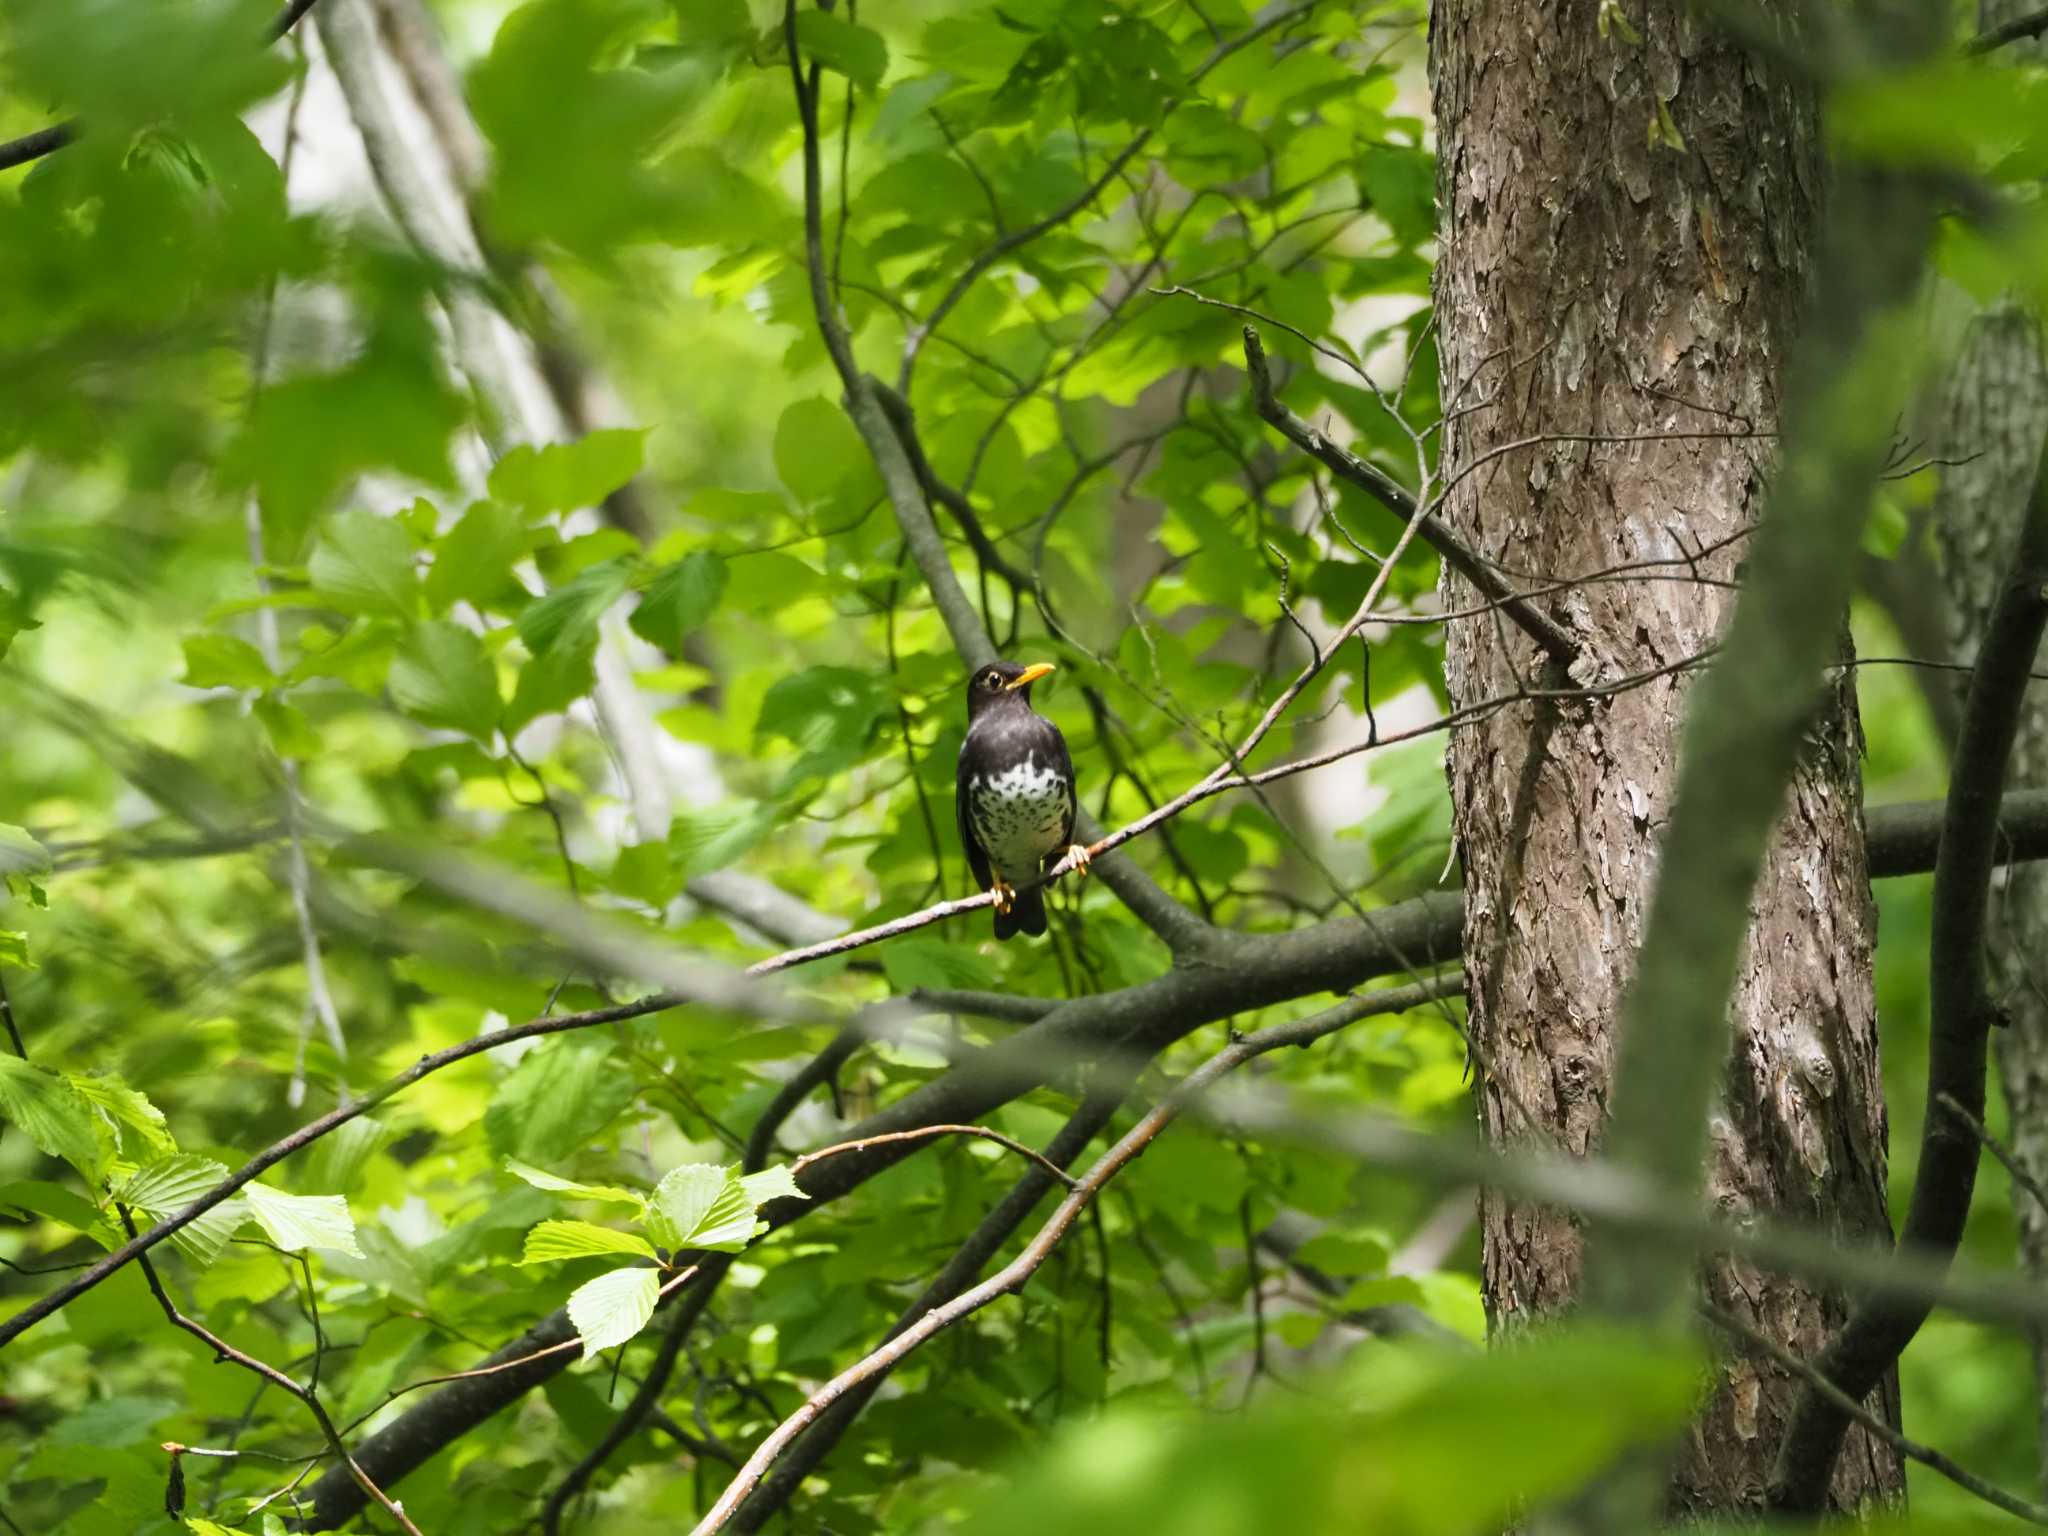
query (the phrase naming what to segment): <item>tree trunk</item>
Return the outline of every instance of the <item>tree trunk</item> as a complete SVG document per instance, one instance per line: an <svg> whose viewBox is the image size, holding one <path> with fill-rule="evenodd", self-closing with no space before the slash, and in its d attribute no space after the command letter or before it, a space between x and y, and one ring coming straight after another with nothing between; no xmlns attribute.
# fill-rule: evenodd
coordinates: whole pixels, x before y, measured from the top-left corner
<svg viewBox="0 0 2048 1536"><path fill-rule="evenodd" d="M1973 662L1984 623L2006 573L2021 512L2040 465L2048 429L2048 380L2038 319L2013 298L1989 306L1970 321L1944 403L1939 440L1948 459L1933 505L1955 658ZM2048 976L2039 957L2048 954L2048 889L2038 868L2018 864L2004 871L1994 890L1999 906L1989 924L1988 950L1999 999L2009 1009L2011 1028L1997 1033L1996 1058L2008 1107L2012 1152L2037 1182L2048 1179ZM2014 789L2048 785L2048 702L2035 695L2023 714L2008 781ZM2023 1268L2031 1276L2048 1277L2048 1209L2017 1186L2012 1193ZM2044 1487L2048 1487L2048 1332L2037 1331L2033 1341L2041 1419L2040 1460ZM1982 0L1980 24L1991 28L2029 11L2034 0ZM2032 40L2001 51L2012 60L2044 50Z"/></svg>
<svg viewBox="0 0 2048 1536"><path fill-rule="evenodd" d="M1720 631L1770 460L1782 361L1797 321L1821 176L1815 103L1712 32L1682 0L1646 0L1601 36L1599 1L1436 0L1432 27L1443 244L1435 285L1446 416L1444 452L1450 523L1483 554L1530 586L1644 561L1666 561L1545 600L1582 648L1572 679L1551 676L1522 634L1488 618L1452 622L1446 664L1452 705L1469 706L1530 685L1610 684L1699 656ZM1679 672L1585 702L1517 704L1455 734L1448 763L1466 885L1466 937L1480 1119L1495 1142L1552 1141L1579 1155L1598 1146L1608 1110L1618 1005L1641 933L1673 790L1685 676ZM1722 1214L1808 1222L1842 1239L1887 1236L1885 1130L1871 973L1875 920L1864 859L1854 694L1845 680L1820 714L1755 893L1750 944L1733 1004L1735 1047L1713 1120L1709 1189ZM1678 1461L1670 1500L1683 1513L1758 1507L1794 1387L1778 1367L1734 1353ZM1571 1302L1579 1280L1581 1235L1568 1214L1484 1195L1484 1286L1493 1330L1505 1334ZM1805 1358L1844 1318L1840 1299L1740 1263L1714 1263L1703 1277L1710 1300ZM1834 1497L1847 1507L1903 1488L1895 1455L1857 1431L1837 1468ZM1552 442L1487 456L1502 445L1547 434L1655 437L1629 442ZM1446 573L1447 607L1474 606L1470 585Z"/></svg>

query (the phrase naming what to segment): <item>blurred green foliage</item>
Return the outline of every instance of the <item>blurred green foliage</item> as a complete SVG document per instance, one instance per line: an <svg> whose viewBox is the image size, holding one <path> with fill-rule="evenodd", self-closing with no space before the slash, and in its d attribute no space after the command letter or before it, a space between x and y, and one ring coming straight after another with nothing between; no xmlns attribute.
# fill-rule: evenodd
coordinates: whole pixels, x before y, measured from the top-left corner
<svg viewBox="0 0 2048 1536"><path fill-rule="evenodd" d="M474 211L502 266L479 288L521 326L537 313L520 264L542 263L637 424L476 460L476 403L445 345L451 282L345 203L288 199L280 125L320 65L294 44L264 49L260 1L23 0L0 15L0 125L28 132L53 108L87 122L78 144L0 182L0 413L0 977L29 1058L0 1057L1 1315L121 1236L113 1200L160 1215L314 1113L485 1027L602 1002L620 988L541 935L355 858L333 828L458 849L597 906L651 940L738 965L779 947L683 893L693 876L740 868L851 927L967 890L949 816L963 677L826 365L805 273L797 121L781 12L742 0L448 0L492 169ZM1089 808L1116 826L1205 775L1306 659L1293 617L1328 633L1361 599L1392 536L1383 511L1279 451L1246 402L1237 314L1163 291L1181 286L1258 312L1290 403L1412 487L1431 476L1438 389L1428 301L1435 184L1417 15L1393 5L926 4L802 12L795 41L821 72L824 260L861 363L908 394L932 464L1003 558L985 563L940 510L962 580L1006 650L1061 665L1042 702L1072 742ZM800 1529L1253 1529L1293 1498L1305 1529L1477 1532L1683 1420L1699 1366L1589 1334L1486 1358L1445 1342L1483 1334L1471 1233L1409 1273L1394 1262L1443 1192L1189 1119L1156 1144L1025 1289L914 1354L798 1502ZM642 1250L750 1242L759 1193L725 1172L786 1074L833 1037L832 1019L773 1027L695 1008L483 1055L429 1078L282 1166L160 1260L180 1304L234 1344L307 1379L355 1435L567 1302L595 1348L633 1338L652 1303ZM9 1347L0 1416L0 1507L21 1530L91 1536L164 1524L165 1440L297 1457L319 1449L305 1412L167 1328L130 1270ZM742 1450L881 1333L1016 1178L1016 1159L986 1142L943 1141L739 1256L670 1393L693 1435ZM1438 738L1196 808L1130 851L1170 890L1226 926L1272 931L1434 888L1449 854ZM995 946L967 920L797 973L803 996L842 1007L925 986L1068 997L1156 977L1166 952L1099 883L1065 883L1048 943ZM654 1349L646 1339L567 1372L403 1483L407 1512L433 1536L515 1529L605 1430ZM1854 83L1831 121L1860 150L2021 186L2042 174L2040 74L1961 67ZM1906 1358L1908 1426L2011 1487L2032 1483L2031 1381L2020 1341L1943 1321ZM1272 1065L1272 1082L1451 1131L1469 1123L1453 1007L1369 1021ZM1331 664L1255 762L1356 739L1365 706L1412 722L1443 702L1438 629L1387 625ZM1886 885L1879 977L1897 1192L1909 1187L1925 1035L1926 882ZM636 832L590 702L602 628L622 615L679 805L666 838ZM729 1469L645 1430L622 1446L573 1513L580 1531L671 1530L703 1509ZM782 1138L808 1148L1015 1027L964 1018L861 1050ZM1872 801L1938 794L1941 753L1907 672L1861 671ZM2002 226L1948 228L1942 280L1979 294L2041 281L2048 226L2023 196ZM187 1460L189 1529L272 1531L292 1466ZM312 814L309 911L347 1056L318 1025L287 853L294 782ZM1245 1240L1286 1212L1321 1230L1299 1259L1336 1283L1322 1292ZM1042 1147L1075 1102L1047 1088L992 1115L995 1128ZM2009 1196L1996 1176L1980 1188L1970 1256L2010 1260ZM1395 1305L1435 1325L1436 1346L1375 1340L1343 1314ZM657 510L651 541L588 512L631 482ZM1410 554L1387 599L1426 618L1437 573ZM306 88L298 153L355 130ZM1368 362L1391 410L1294 331ZM1875 607L1857 614L1865 649L1899 650ZM1177 1069L1215 1048L1214 1030L1170 1054ZM1915 1481L1940 1516L1964 1496Z"/></svg>

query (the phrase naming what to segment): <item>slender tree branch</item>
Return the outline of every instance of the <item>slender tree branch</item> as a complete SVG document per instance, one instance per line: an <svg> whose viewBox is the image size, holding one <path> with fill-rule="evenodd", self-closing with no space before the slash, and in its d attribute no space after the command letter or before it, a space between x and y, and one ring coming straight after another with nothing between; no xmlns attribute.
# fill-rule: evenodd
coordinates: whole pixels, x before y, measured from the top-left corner
<svg viewBox="0 0 2048 1536"><path fill-rule="evenodd" d="M996 648L957 581L910 458L879 397L880 384L860 371L828 288L823 243L817 117L817 72L814 67L807 82L795 29L795 0L786 0L784 26L792 80L802 127L806 264L815 321L842 383L845 407L876 464L903 537L962 660L970 672L996 659ZM1199 947L1214 930L1128 860L1113 859L1099 865L1097 870L1128 907L1177 954ZM1084 810L1076 817L1075 834L1085 843L1097 842L1102 832ZM993 893L983 893L971 906L993 905Z"/></svg>
<svg viewBox="0 0 2048 1536"><path fill-rule="evenodd" d="M1933 891L1927 1101L1918 1166L1900 1242L1943 1259L1953 1254L1967 1220L1981 1153L1972 1122L1981 1123L1985 1101L1988 1034L1999 1013L1987 986L1984 952L1991 875L1999 859L1999 806L2034 660L2048 616L2048 475L2042 474L2030 499L2009 578L1987 621L1955 751ZM1931 1299L1896 1295L1862 1300L1841 1332L1816 1360L1816 1368L1852 1399L1861 1400L1882 1380L1931 1311ZM1809 1388L1794 1408L1774 1471L1771 1505L1788 1513L1822 1510L1848 1418L1834 1398Z"/></svg>
<svg viewBox="0 0 2048 1536"><path fill-rule="evenodd" d="M893 1340L931 1310L961 1294L1053 1185L1055 1179L1039 1166L1027 1169L1008 1193L988 1213L924 1291L895 1321L882 1342ZM877 1375L846 1393L817 1418L753 1490L733 1516L734 1528L747 1532L757 1531L787 1502L808 1475L828 1455L882 1384L883 1375ZM1044 1162L1059 1171L1059 1180L1071 1189L1073 1182L1063 1171L1109 1121L1120 1098L1114 1092L1089 1095L1044 1149Z"/></svg>
<svg viewBox="0 0 2048 1536"><path fill-rule="evenodd" d="M1418 1007L1440 994L1441 982L1426 982L1346 1001L1306 1019L1243 1036L1186 1077L1168 1098L1149 1112L1090 1168L1016 1259L987 1280L924 1314L915 1323L828 1382L766 1437L696 1527L691 1536L709 1536L722 1529L785 1448L837 1400L869 1379L883 1374L933 1336L1001 1296L1020 1289L1050 1255L1092 1199L1196 1097L1223 1076L1260 1054L1287 1046L1304 1046L1361 1018Z"/></svg>
<svg viewBox="0 0 2048 1536"><path fill-rule="evenodd" d="M305 1387L281 1370L232 1346L177 1308L145 1253L137 1255L148 1287L172 1324L202 1341L213 1351L217 1362L235 1363L294 1398L308 1409L338 1465L363 1493L393 1517L408 1536L422 1535L400 1506L387 1495L354 1460L319 1398L316 1386ZM137 1233L127 1208L117 1207L123 1225L133 1239Z"/></svg>
<svg viewBox="0 0 2048 1536"><path fill-rule="evenodd" d="M1937 1102L1948 1112L1957 1116L1968 1128L1984 1148L1996 1158L2014 1183L2042 1208L2048 1211L2048 1189L2023 1166L2014 1152L1996 1137L1977 1116L1972 1114L1950 1094L1942 1093L1937 1096Z"/></svg>
<svg viewBox="0 0 2048 1536"><path fill-rule="evenodd" d="M2000 25L1986 30L1968 42L1963 49L1967 56L1981 56L2013 42L2037 37L2048 31L2048 6L2016 17Z"/></svg>
<svg viewBox="0 0 2048 1536"><path fill-rule="evenodd" d="M1809 1389L1828 1399L1837 1410L1873 1435L1891 1445L1902 1457L1918 1461L1967 1491L2002 1510L2030 1523L2048 1525L2048 1507L2023 1500L1968 1471L1948 1456L1911 1438L1846 1394L1817 1369L1760 1330L1712 1304L1701 1303L1701 1315L1734 1338L1769 1357L1782 1368L1803 1378Z"/></svg>
<svg viewBox="0 0 2048 1536"><path fill-rule="evenodd" d="M1265 352L1256 331L1248 324L1243 331L1244 350L1254 406L1260 416L1299 448L1412 525L1440 556L1557 662L1568 667L1578 654L1578 646L1565 629L1517 594L1437 517L1433 508L1425 508L1391 476L1336 443L1280 402L1274 391Z"/></svg>

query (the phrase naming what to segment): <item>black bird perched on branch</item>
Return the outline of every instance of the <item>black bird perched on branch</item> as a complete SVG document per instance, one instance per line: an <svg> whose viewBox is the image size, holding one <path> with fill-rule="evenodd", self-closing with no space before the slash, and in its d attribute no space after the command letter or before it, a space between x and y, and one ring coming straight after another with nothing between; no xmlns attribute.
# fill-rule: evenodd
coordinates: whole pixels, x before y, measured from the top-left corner
<svg viewBox="0 0 2048 1536"><path fill-rule="evenodd" d="M1088 851L1072 842L1077 803L1073 768L1066 743L1058 727L1031 709L1030 685L1056 669L1049 662L1027 666L998 661L975 671L968 683L968 724L956 774L956 811L963 848L979 887L996 892L994 931L999 941L1019 932L1042 936L1047 930L1042 888L1016 892L1014 885L1034 878L1071 853L1078 872L1088 871Z"/></svg>

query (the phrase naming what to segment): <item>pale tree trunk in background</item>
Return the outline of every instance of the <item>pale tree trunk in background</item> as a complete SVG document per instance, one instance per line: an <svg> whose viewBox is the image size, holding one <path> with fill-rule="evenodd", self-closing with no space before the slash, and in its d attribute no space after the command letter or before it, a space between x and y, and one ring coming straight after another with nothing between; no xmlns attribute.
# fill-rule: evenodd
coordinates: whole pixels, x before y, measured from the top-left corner
<svg viewBox="0 0 2048 1536"><path fill-rule="evenodd" d="M1771 78L1675 0L1626 7L1641 43L1599 34L1597 0L1436 0L1432 25L1443 239L1435 290L1446 398L1445 468L1453 475L1498 445L1540 434L1723 434L1651 442L1548 445L1495 458L1456 486L1447 516L1487 558L1523 575L1570 578L1630 561L1689 558L1753 525L1770 459L1775 425L1781 365L1796 324L1821 178L1816 112L1809 94ZM1618 1005L1643 928L1673 786L1685 679L1667 678L1584 705L1512 707L1454 735L1448 766L1465 873L1466 939L1481 1121L1496 1143L1554 1140L1576 1154L1598 1146L1607 1114ZM1886 1239L1885 1130L1871 971L1875 922L1863 850L1856 707L1844 684L1819 718L1753 897L1753 931L1732 1008L1735 1048L1714 1115L1709 1192L1723 1215L1806 1222L1842 1240ZM1728 586L1688 580L1684 565L1576 588L1550 605L1584 650L1575 681L1598 684L1681 662L1714 642L1733 599ZM1735 1510L1759 1505L1794 1389L1785 1372L1735 1355L1680 1454L1670 1495L1676 1511ZM1579 1285L1581 1234L1569 1215L1488 1195L1482 1199L1485 1293L1494 1332L1505 1334L1571 1302ZM1710 1299L1802 1357L1812 1357L1846 1315L1838 1298L1744 1264L1715 1263L1704 1278ZM1519 630L1469 619L1450 625L1446 673L1454 707L1544 681L1541 656ZM1894 1454L1856 1431L1839 1462L1834 1495L1844 1506L1897 1495L1903 1480ZM1698 574L1726 583L1740 562L1741 543L1698 558ZM1448 578L1448 606L1472 606L1470 585ZM1896 1418L1895 1390L1873 1406Z"/></svg>
<svg viewBox="0 0 2048 1536"><path fill-rule="evenodd" d="M2038 319L2015 301L2003 299L1974 316L1967 329L1940 417L1940 453L1968 461L1943 467L1934 506L1955 658L1971 662L1999 586L2048 435L2048 384ZM1996 1058L2010 1113L2011 1150L2037 1181L2048 1179L2048 890L2040 868L2022 864L2000 873L1988 944L1999 999L2010 1009L2011 1028L1996 1035ZM2048 702L2036 691L2022 717L2009 780L2012 788L2048 786ZM2048 1277L2048 1210L2017 1186L2012 1193L2023 1267L2032 1276ZM2044 1486L2048 1486L2048 1333L2037 1332L2033 1342L2041 1408L2041 1458ZM1994 27L2030 10L2034 0L1983 0L1981 26ZM2032 42L2009 45L1999 56L2017 60L2042 45Z"/></svg>

